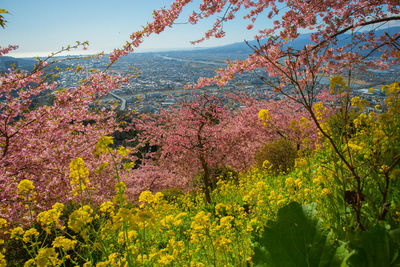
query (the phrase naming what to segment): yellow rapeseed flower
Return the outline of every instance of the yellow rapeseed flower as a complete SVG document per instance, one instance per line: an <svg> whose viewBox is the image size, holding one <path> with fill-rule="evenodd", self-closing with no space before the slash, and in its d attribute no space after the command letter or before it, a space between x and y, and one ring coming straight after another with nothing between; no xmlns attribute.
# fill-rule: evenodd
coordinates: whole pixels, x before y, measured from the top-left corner
<svg viewBox="0 0 400 267"><path fill-rule="evenodd" d="M135 165L135 163L131 161L132 162L127 162L123 163L123 168L124 170L128 170L132 169Z"/></svg>
<svg viewBox="0 0 400 267"><path fill-rule="evenodd" d="M343 77L339 76L333 76L335 77L331 77L330 84L330 91L331 93L335 93L334 88L338 85L339 85L339 89L338 91L340 95L341 91L341 87L346 87L346 84Z"/></svg>
<svg viewBox="0 0 400 267"><path fill-rule="evenodd" d="M288 189L292 189L294 187L295 183L293 178L290 177L285 180L285 185Z"/></svg>
<svg viewBox="0 0 400 267"><path fill-rule="evenodd" d="M104 154L109 152L109 145L112 145L113 143L113 137L111 136L102 136L96 144L96 152L100 154Z"/></svg>
<svg viewBox="0 0 400 267"><path fill-rule="evenodd" d="M64 250L65 252L70 250L74 249L74 248L77 243L77 241L76 240L72 240L64 237L65 236L59 236L55 238L55 239L52 243L53 247L58 248L60 248Z"/></svg>
<svg viewBox="0 0 400 267"><path fill-rule="evenodd" d="M11 239L20 239L20 238L24 233L24 231L22 227L17 227L11 230Z"/></svg>
<svg viewBox="0 0 400 267"><path fill-rule="evenodd" d="M268 170L269 170L274 166L267 160L265 160L262 165L263 167L264 168Z"/></svg>
<svg viewBox="0 0 400 267"><path fill-rule="evenodd" d="M24 233L23 237L23 241L26 243L36 241L37 237L39 236L39 232L34 228L32 228L28 230Z"/></svg>
<svg viewBox="0 0 400 267"><path fill-rule="evenodd" d="M129 156L127 155L131 152L130 149L126 148L123 146L119 146L117 152L117 153L123 157Z"/></svg>
<svg viewBox="0 0 400 267"><path fill-rule="evenodd" d="M321 193L323 194L321 195L325 195L325 196L330 194L330 190L328 188L324 188Z"/></svg>
<svg viewBox="0 0 400 267"><path fill-rule="evenodd" d="M59 228L62 228L59 221L59 217L63 214L62 213L64 206L62 203L55 203L50 210L44 211L38 214L37 218L36 218L38 223L42 226L45 231L50 234L50 226L55 226Z"/></svg>
<svg viewBox="0 0 400 267"><path fill-rule="evenodd" d="M125 232L126 231L122 231L118 233L117 243L122 245L125 244L130 244L135 243L135 241L138 235L137 231L133 230L132 230Z"/></svg>
<svg viewBox="0 0 400 267"><path fill-rule="evenodd" d="M215 207L215 211L217 215L222 215L226 213L226 205L222 203L218 203Z"/></svg>
<svg viewBox="0 0 400 267"><path fill-rule="evenodd" d="M190 267L203 267L206 265L202 264L204 263L198 262L191 261L190 263Z"/></svg>
<svg viewBox="0 0 400 267"><path fill-rule="evenodd" d="M36 267L37 265L34 259L30 259L24 263L24 267Z"/></svg>
<svg viewBox="0 0 400 267"><path fill-rule="evenodd" d="M76 186L80 188L79 190L85 190L89 182L89 170L84 161L82 158L78 157L79 158L72 159L70 164L69 166L70 172L69 176L71 179L70 183L72 186ZM77 194L76 189L73 193Z"/></svg>
<svg viewBox="0 0 400 267"><path fill-rule="evenodd" d="M382 173L386 173L387 171L388 169L389 171L389 166L384 164L380 167L379 172Z"/></svg>
<svg viewBox="0 0 400 267"><path fill-rule="evenodd" d="M165 265L169 265L174 259L175 258L171 255L165 254L166 255L161 255L159 260L158 261L159 264L165 266Z"/></svg>
<svg viewBox="0 0 400 267"><path fill-rule="evenodd" d="M5 257L0 251L0 267L6 267L7 265L7 263L5 259Z"/></svg>
<svg viewBox="0 0 400 267"><path fill-rule="evenodd" d="M112 216L114 213L114 204L110 201L105 201L107 202L103 202L100 206L100 212L104 214L108 214Z"/></svg>
<svg viewBox="0 0 400 267"><path fill-rule="evenodd" d="M3 218L0 218L0 229L8 227L7 226L7 220Z"/></svg>
<svg viewBox="0 0 400 267"><path fill-rule="evenodd" d="M292 120L289 125L290 128L295 131L299 131L299 122L296 120Z"/></svg>
<svg viewBox="0 0 400 267"><path fill-rule="evenodd" d="M225 216L220 219L220 227L226 230L227 230L231 229L233 220L234 220L234 217L232 216Z"/></svg>
<svg viewBox="0 0 400 267"><path fill-rule="evenodd" d="M34 187L33 182L27 179L22 179L24 180L21 180L17 187L18 189L18 195L22 195L25 196L29 194L34 191L35 185Z"/></svg>
<svg viewBox="0 0 400 267"><path fill-rule="evenodd" d="M142 192L139 197L139 202L146 203L152 203L154 200L154 196L151 191L147 190L146 190Z"/></svg>
<svg viewBox="0 0 400 267"><path fill-rule="evenodd" d="M324 107L322 103L316 103L315 105L314 103L313 109L315 113L316 118L320 121L323 120L325 112L326 112L326 108Z"/></svg>
<svg viewBox="0 0 400 267"><path fill-rule="evenodd" d="M302 186L302 182L300 178L298 178L294 181L296 186L299 190Z"/></svg>
<svg viewBox="0 0 400 267"><path fill-rule="evenodd" d="M270 115L268 110L266 109L261 109L258 113L258 117L261 121L264 124L262 125L266 125L266 121L268 121L272 119Z"/></svg>
<svg viewBox="0 0 400 267"><path fill-rule="evenodd" d="M231 248L231 240L227 238L224 236L219 236L213 241L213 245L216 247L219 252L224 252L233 250Z"/></svg>
<svg viewBox="0 0 400 267"><path fill-rule="evenodd" d="M57 266L58 266L63 263L62 262L62 261L58 259L58 252L57 254L54 248L41 248L38 252L37 256L35 257L36 263L38 267Z"/></svg>
<svg viewBox="0 0 400 267"><path fill-rule="evenodd" d="M86 205L76 210L70 214L68 222L68 227L75 232L78 233L82 231L89 222L90 224L93 220L93 217L90 215L94 212L93 211L90 206Z"/></svg>

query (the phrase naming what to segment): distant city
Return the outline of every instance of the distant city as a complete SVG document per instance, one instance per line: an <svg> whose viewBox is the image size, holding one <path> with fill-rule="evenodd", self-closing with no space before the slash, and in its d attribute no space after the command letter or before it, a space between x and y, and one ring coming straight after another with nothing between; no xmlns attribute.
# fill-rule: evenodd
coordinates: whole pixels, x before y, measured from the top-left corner
<svg viewBox="0 0 400 267"><path fill-rule="evenodd" d="M132 54L122 58L109 69L119 74L134 73L134 67L139 71L137 77L132 79L129 84L124 85L101 99L105 106L118 102L120 110L135 110L141 113L157 113L162 109L179 102L190 100L194 93L202 91L184 89L184 85L188 83L194 83L201 77L211 77L215 75L215 70L226 66L225 59L244 59L251 52L250 48L242 45L233 44L225 47L187 51L179 51L152 53L144 53ZM400 66L396 65L384 71L355 71L353 75L352 94L361 96L369 101L372 107L382 102L381 86L396 81L400 72ZM223 99L226 92L243 92L252 97L261 98L265 97L265 92L271 90L259 78L254 72L246 72L237 77L226 86L222 88L212 86L204 89L207 94L216 95ZM106 56L99 60L93 58L67 61L60 62L60 68L79 65L87 70L91 69L104 70L109 62L108 57ZM35 61L31 59L19 59L8 57L0 57L0 71L4 72L12 66L28 71L33 68ZM58 79L59 88L68 88L76 86L87 74L83 73L78 74L70 71L60 72ZM329 77L321 79L321 84L329 85ZM41 96L42 99L37 99L38 104L46 102L46 96ZM69 57L60 57L55 60L64 59ZM374 88L373 92L369 92L370 88ZM260 71L261 74L266 75Z"/></svg>
<svg viewBox="0 0 400 267"><path fill-rule="evenodd" d="M186 101L193 97L193 93L203 92L200 90L195 91L184 89L184 85L188 83L194 83L201 77L214 77L216 69L226 66L224 59L227 58L233 59L238 54L222 54L224 55L209 54L205 52L199 53L200 52L169 53L156 53L138 54L127 57L113 67L114 70L119 73L124 73L129 69L129 65L135 66L140 72L139 76L131 81L130 84L124 85L119 89L113 91L113 93L103 99L104 102L119 100L123 109L133 109L139 112L152 112L157 113L161 109L181 101ZM400 66L396 65L391 68L384 71L378 71L356 72L353 73L354 80L352 84L352 94L361 96L369 101L373 107L382 101L381 86L396 81L397 74L400 73ZM259 98L265 98L265 93L271 90L254 72L245 72L237 77L225 87L221 88L214 86L208 87L204 89L208 94L216 95L222 99L227 92L231 93L242 92L252 97ZM329 86L329 78L322 78L320 84ZM100 62L98 68L104 67L109 62L105 61L102 67ZM243 58L248 55L239 55L239 58ZM71 80L65 80L67 85ZM371 93L370 88L375 88Z"/></svg>

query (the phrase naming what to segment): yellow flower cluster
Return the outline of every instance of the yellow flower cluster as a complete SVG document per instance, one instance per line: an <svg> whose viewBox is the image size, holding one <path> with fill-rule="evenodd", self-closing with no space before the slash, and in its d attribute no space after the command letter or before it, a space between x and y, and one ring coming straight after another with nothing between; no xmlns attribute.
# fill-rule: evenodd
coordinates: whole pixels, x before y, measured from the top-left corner
<svg viewBox="0 0 400 267"><path fill-rule="evenodd" d="M76 247L77 242L76 240L72 240L64 237L63 236L59 236L55 238L55 239L52 243L53 247L58 248L60 248L66 252L70 250L74 249L75 245Z"/></svg>
<svg viewBox="0 0 400 267"><path fill-rule="evenodd" d="M117 267L128 266L126 259L121 255L118 253L111 253L108 257L107 261L99 263L95 266L100 267L116 266Z"/></svg>
<svg viewBox="0 0 400 267"><path fill-rule="evenodd" d="M96 153L100 154L104 154L110 152L110 150L109 146L113 144L113 137L111 136L102 136L96 144Z"/></svg>
<svg viewBox="0 0 400 267"><path fill-rule="evenodd" d="M13 228L11 231L11 239L17 239L17 240L21 238L24 233L24 232L23 228L18 226L18 227Z"/></svg>
<svg viewBox="0 0 400 267"><path fill-rule="evenodd" d="M121 205L126 202L126 196L125 194L126 186L124 182L120 181L115 184L115 193L116 193L113 200L115 201L113 202Z"/></svg>
<svg viewBox="0 0 400 267"><path fill-rule="evenodd" d="M31 201L36 198L36 192L34 192L35 186L34 186L32 181L27 179L24 179L20 181L17 187L18 191L18 197L24 200L25 201L24 206L28 208L30 203L31 205Z"/></svg>
<svg viewBox="0 0 400 267"><path fill-rule="evenodd" d="M17 187L18 189L18 194L24 196L28 195L33 192L33 191L35 187L33 184L33 182L27 179L22 179L24 180L21 180Z"/></svg>
<svg viewBox="0 0 400 267"><path fill-rule="evenodd" d="M51 232L57 234L50 248L37 249L36 255L25 266L48 265L66 263L67 258L73 261L71 251L79 251L79 247L84 246L91 251L103 255L97 262L87 261L84 266L133 266L138 265L211 266L215 263L219 266L244 266L252 253L251 240L252 231L260 229L268 217L262 214L269 208L270 186L265 181L264 173L253 173L254 177L250 176L238 183L234 181L218 181L218 189L212 193L227 199L219 199L211 213L202 209L206 206L202 194L184 194L178 197L175 202L170 203L163 199L163 194L159 192L154 194L149 191L144 191L140 196L141 205L132 207L126 202L122 207L110 201L102 203L99 208L99 222L101 226L97 231L92 223L95 218L93 209L87 205L73 211L69 216L68 227L77 234L81 235L86 242L82 244L78 238L60 235L56 227L49 227L57 224L63 209L62 204L55 204L53 208L38 215L38 222ZM35 242L38 234L33 228L25 232L21 227L12 231L13 237L30 242ZM258 207L250 207L246 210L238 203L242 201L243 189L251 196L248 200L248 205L262 205ZM124 183L117 185L117 190L124 189ZM277 203L275 198L270 203ZM266 208L264 201L269 203ZM272 191L279 198L279 194ZM214 200L218 197L213 195Z"/></svg>
<svg viewBox="0 0 400 267"><path fill-rule="evenodd" d="M84 161L82 158L78 157L78 158L71 160L69 167L70 171L69 177L71 178L70 183L73 186L77 187L80 191L84 191L87 187L89 183L89 170ZM76 188L74 191L74 195L77 195L77 191Z"/></svg>
<svg viewBox="0 0 400 267"><path fill-rule="evenodd" d="M36 242L39 235L39 232L34 228L32 228L28 230L24 233L23 238L23 242L27 243L30 242Z"/></svg>
<svg viewBox="0 0 400 267"><path fill-rule="evenodd" d="M55 250L54 248L41 248L38 252L37 256L35 257L36 265L39 267L54 266L58 266L62 264L62 262L59 258L58 260L58 254Z"/></svg>
<svg viewBox="0 0 400 267"><path fill-rule="evenodd" d="M135 164L132 160L131 162L127 162L123 163L123 166L124 170L132 170L130 169L134 168Z"/></svg>
<svg viewBox="0 0 400 267"><path fill-rule="evenodd" d="M105 215L108 215L113 216L114 214L114 206L113 202L109 201L105 201L107 202L103 202L100 207L100 212Z"/></svg>
<svg viewBox="0 0 400 267"><path fill-rule="evenodd" d="M268 124L266 122L271 120L273 118L270 115L268 110L266 109L261 109L258 113L258 117L261 121L263 124L264 125Z"/></svg>
<svg viewBox="0 0 400 267"><path fill-rule="evenodd" d="M128 245L136 243L136 240L138 236L138 232L135 230L130 230L126 231L123 231L119 232L117 239L117 243L121 245Z"/></svg>
<svg viewBox="0 0 400 267"><path fill-rule="evenodd" d="M337 86L338 88L338 94L341 94L342 92L342 88L347 88L347 86L346 82L345 82L343 77L339 76L333 76L335 77L331 77L330 84L330 91L333 95L335 92L334 90Z"/></svg>
<svg viewBox="0 0 400 267"><path fill-rule="evenodd" d="M1 237L3 237L3 235L8 234L7 227L8 227L7 220L3 218L0 218L0 246L2 246L4 244L4 240ZM1 259L1 254L0 257Z"/></svg>
<svg viewBox="0 0 400 267"><path fill-rule="evenodd" d="M80 233L85 239L87 236L86 225L92 222L94 220L93 219L92 215L93 211L91 207L87 205L84 205L84 206L76 210L70 214L68 222L68 227L76 233Z"/></svg>
<svg viewBox="0 0 400 267"><path fill-rule="evenodd" d="M211 214L203 211L201 211L196 214L192 220L191 227L190 225L191 231L191 235L190 239L192 243L205 242L209 230L210 224L210 220Z"/></svg>
<svg viewBox="0 0 400 267"><path fill-rule="evenodd" d="M273 166L268 160L265 160L262 165L264 169L269 170L271 170Z"/></svg>
<svg viewBox="0 0 400 267"><path fill-rule="evenodd" d="M153 204L151 203L156 204L163 200L164 195L160 192L157 192L157 193L153 195L151 191L147 190L146 190L142 192L139 197L139 202L143 202L141 203L146 204L144 203Z"/></svg>
<svg viewBox="0 0 400 267"><path fill-rule="evenodd" d="M318 121L322 121L323 120L325 116L324 116L326 112L326 109L322 103L316 103L315 105L314 103L313 110Z"/></svg>
<svg viewBox="0 0 400 267"><path fill-rule="evenodd" d="M0 218L0 237L4 236L3 235L3 234L7 234L8 233L7 228L8 227L7 220L3 218ZM0 246L4 244L4 240L0 238L0 242Z"/></svg>
<svg viewBox="0 0 400 267"><path fill-rule="evenodd" d="M363 99L362 99L358 96L356 96L351 99L351 104L353 107L357 107L358 108L363 112L365 109L365 107L369 105L369 102L367 100Z"/></svg>
<svg viewBox="0 0 400 267"><path fill-rule="evenodd" d="M124 146L119 146L117 150L117 153L123 157L127 157L131 151L130 150L129 148L125 148Z"/></svg>
<svg viewBox="0 0 400 267"><path fill-rule="evenodd" d="M59 219L61 215L64 208L64 205L61 203L55 203L52 207L52 209L39 213L37 217L37 221L43 228L47 233L51 233L51 227L54 226L61 229L64 227L60 225Z"/></svg>
<svg viewBox="0 0 400 267"><path fill-rule="evenodd" d="M177 216L172 215L168 215L163 218L160 222L162 226L169 229L169 228L176 227L180 226L183 222L182 218L186 216L188 214L185 212L183 212L176 215Z"/></svg>
<svg viewBox="0 0 400 267"><path fill-rule="evenodd" d="M7 263L4 255L0 252L0 266L2 267L6 267L7 265Z"/></svg>

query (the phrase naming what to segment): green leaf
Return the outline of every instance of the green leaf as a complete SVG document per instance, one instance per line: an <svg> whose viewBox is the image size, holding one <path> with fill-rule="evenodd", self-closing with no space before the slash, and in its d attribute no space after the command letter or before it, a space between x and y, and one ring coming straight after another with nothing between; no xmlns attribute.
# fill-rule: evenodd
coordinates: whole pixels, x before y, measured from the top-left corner
<svg viewBox="0 0 400 267"><path fill-rule="evenodd" d="M350 247L354 248L356 252L350 257L349 262L351 266L400 266L399 248L400 242L400 229L389 231L382 226L377 226L371 229L367 232L359 232L355 233L350 243Z"/></svg>
<svg viewBox="0 0 400 267"><path fill-rule="evenodd" d="M253 261L256 266L302 267L303 266L346 266L345 261L350 255L344 243L339 246L334 242L329 234L321 228L320 223L316 216L315 204L303 206L293 202L279 210L277 221L269 222L267 227L265 228L262 236L258 241L260 245L254 249L255 253L253 257Z"/></svg>

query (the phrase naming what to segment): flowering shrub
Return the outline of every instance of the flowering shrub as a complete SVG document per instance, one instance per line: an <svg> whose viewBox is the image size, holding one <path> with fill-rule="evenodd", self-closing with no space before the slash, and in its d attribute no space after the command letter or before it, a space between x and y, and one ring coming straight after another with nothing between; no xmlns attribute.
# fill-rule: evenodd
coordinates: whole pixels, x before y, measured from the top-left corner
<svg viewBox="0 0 400 267"><path fill-rule="evenodd" d="M294 144L289 141L285 139L281 139L270 143L263 146L261 150L257 153L255 157L256 163L258 168L264 168L272 171L276 173L283 172L285 173L290 171L294 166L297 155L297 150Z"/></svg>

